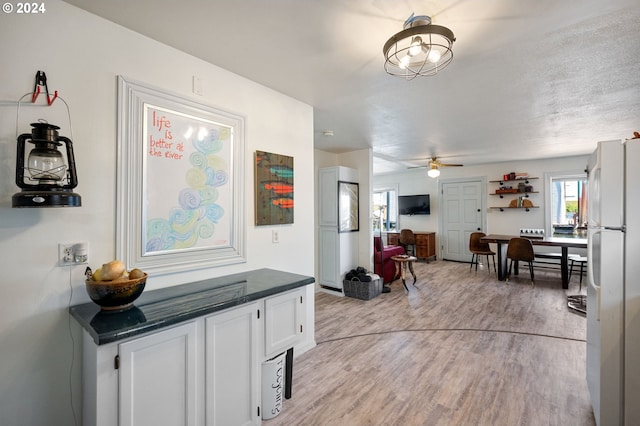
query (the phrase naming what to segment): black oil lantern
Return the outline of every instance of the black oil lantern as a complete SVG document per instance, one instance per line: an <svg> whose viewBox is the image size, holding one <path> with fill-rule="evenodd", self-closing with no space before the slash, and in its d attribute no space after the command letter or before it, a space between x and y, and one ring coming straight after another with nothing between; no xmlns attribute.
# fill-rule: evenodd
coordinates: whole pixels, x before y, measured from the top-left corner
<svg viewBox="0 0 640 426"><path fill-rule="evenodd" d="M16 184L23 190L13 195L12 206L20 208L27 207L74 207L81 206L81 196L71 191L77 186L77 179L72 141L66 137L58 135L58 126L43 121L36 123L31 123L32 129L30 134L26 133L19 136L17 141ZM25 158L26 152L26 141L35 145ZM57 149L64 144L66 148L66 161L62 152Z"/></svg>

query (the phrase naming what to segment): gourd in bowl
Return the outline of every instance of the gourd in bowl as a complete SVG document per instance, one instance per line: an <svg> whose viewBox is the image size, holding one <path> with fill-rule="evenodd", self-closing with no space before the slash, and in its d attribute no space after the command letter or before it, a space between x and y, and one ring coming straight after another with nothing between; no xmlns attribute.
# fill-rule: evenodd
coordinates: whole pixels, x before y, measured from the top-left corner
<svg viewBox="0 0 640 426"><path fill-rule="evenodd" d="M87 274L87 278L85 282L86 289L89 296L93 302L100 306L102 310L122 310L130 308L143 291L146 284L147 274L137 268L127 272L124 264L120 261L114 260L103 265L91 274Z"/></svg>

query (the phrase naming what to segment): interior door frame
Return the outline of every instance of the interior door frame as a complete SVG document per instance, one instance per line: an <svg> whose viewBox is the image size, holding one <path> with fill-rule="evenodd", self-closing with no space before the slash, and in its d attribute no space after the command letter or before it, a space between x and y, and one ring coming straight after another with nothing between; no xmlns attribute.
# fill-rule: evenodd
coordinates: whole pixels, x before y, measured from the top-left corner
<svg viewBox="0 0 640 426"><path fill-rule="evenodd" d="M481 227L485 233L489 233L488 228L487 209L488 211L487 202L487 176L476 176L474 177L451 178L439 179L438 184L439 203L438 204L438 231L441 238L437 239L440 241L437 245L437 252L440 259L443 259L443 241L442 239L444 235L444 219L445 215L443 197L443 185L452 183L475 182L479 182L481 194L480 198L481 206Z"/></svg>

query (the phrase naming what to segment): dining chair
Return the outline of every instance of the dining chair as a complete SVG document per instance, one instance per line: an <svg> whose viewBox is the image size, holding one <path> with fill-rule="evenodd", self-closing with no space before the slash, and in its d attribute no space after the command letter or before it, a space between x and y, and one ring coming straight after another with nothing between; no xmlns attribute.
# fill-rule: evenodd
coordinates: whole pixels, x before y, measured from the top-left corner
<svg viewBox="0 0 640 426"><path fill-rule="evenodd" d="M507 251L507 259L510 260L506 278L507 284L511 274L513 262L525 261L528 263L531 277L531 285L534 286L535 284L534 280L533 261L535 257L533 246L530 240L526 238L516 237L509 240Z"/></svg>
<svg viewBox="0 0 640 426"><path fill-rule="evenodd" d="M494 272L497 274L495 259L495 252L491 250L489 243L485 243L480 241L482 237L486 236L486 234L482 232L473 232L470 234L469 245L469 250L472 254L472 257L470 267L470 271L475 263L475 269L477 273L479 256L486 256L487 260L487 270L490 274L489 260L489 256L492 256L493 260Z"/></svg>
<svg viewBox="0 0 640 426"><path fill-rule="evenodd" d="M404 247L407 254L415 256L415 249L416 241L414 233L409 229L402 229L400 232L399 241L400 245ZM409 250L409 246L412 246L411 250Z"/></svg>

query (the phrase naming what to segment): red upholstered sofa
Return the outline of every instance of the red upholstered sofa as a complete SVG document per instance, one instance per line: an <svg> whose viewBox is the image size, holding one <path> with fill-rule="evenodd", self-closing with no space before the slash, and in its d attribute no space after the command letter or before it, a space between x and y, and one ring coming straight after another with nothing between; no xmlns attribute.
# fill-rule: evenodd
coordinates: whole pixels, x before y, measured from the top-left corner
<svg viewBox="0 0 640 426"><path fill-rule="evenodd" d="M374 273L382 277L383 279L383 283L388 283L392 281L395 275L395 262L391 260L392 256L405 254L405 249L400 246L384 246L380 237L374 236ZM381 259L381 250L382 252L382 262ZM384 264L384 270L382 267Z"/></svg>

